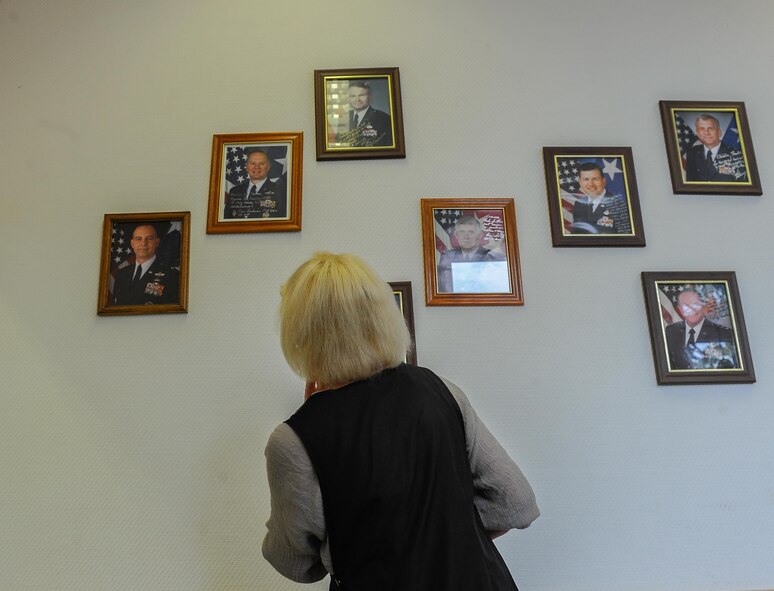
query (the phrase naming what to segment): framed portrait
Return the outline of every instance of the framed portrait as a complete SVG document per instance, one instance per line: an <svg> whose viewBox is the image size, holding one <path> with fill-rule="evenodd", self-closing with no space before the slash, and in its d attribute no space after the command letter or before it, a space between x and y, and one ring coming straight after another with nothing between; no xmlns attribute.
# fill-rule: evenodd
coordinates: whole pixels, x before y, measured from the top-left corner
<svg viewBox="0 0 774 591"><path fill-rule="evenodd" d="M186 313L188 305L188 285L190 212L104 214L102 247L97 311L99 315L127 315L177 313Z"/></svg>
<svg viewBox="0 0 774 591"><path fill-rule="evenodd" d="M645 247L645 242L639 198L631 147L603 147L581 148L543 147L543 153L553 247L620 246Z"/></svg>
<svg viewBox="0 0 774 591"><path fill-rule="evenodd" d="M303 132L278 132L280 133L217 134L213 136L207 227L207 234L294 231L301 231Z"/></svg>
<svg viewBox="0 0 774 591"><path fill-rule="evenodd" d="M642 272L642 279L658 385L728 383L754 383L755 377L735 272Z"/></svg>
<svg viewBox="0 0 774 591"><path fill-rule="evenodd" d="M672 186L676 194L716 194L761 195L762 191L744 102L696 101L659 101L660 109Z"/></svg>
<svg viewBox="0 0 774 591"><path fill-rule="evenodd" d="M432 199L424 198L421 202L426 299L427 305L524 305L521 281L514 199Z"/></svg>
<svg viewBox="0 0 774 591"><path fill-rule="evenodd" d="M399 69L395 67L334 70L314 70L316 138L316 160L405 158L405 151Z"/></svg>
<svg viewBox="0 0 774 591"><path fill-rule="evenodd" d="M405 363L417 365L416 346L413 308L412 287L410 281L399 281L395 282L388 282L393 290L396 303L401 311L411 336L412 348L410 352L404 360Z"/></svg>

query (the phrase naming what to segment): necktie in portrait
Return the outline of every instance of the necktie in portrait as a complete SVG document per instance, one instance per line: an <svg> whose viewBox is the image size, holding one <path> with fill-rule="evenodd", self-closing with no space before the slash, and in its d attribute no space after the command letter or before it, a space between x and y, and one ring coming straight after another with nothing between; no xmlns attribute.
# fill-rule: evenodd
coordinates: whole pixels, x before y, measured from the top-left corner
<svg viewBox="0 0 774 591"><path fill-rule="evenodd" d="M708 149L706 156L706 169L709 175L713 170L714 172L714 162L712 156L712 152Z"/></svg>

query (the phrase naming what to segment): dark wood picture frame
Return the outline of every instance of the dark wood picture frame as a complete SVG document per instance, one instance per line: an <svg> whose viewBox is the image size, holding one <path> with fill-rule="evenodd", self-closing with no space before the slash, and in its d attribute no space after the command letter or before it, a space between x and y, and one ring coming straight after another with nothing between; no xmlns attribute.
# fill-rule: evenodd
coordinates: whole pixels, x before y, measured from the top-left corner
<svg viewBox="0 0 774 591"><path fill-rule="evenodd" d="M755 375L735 272L642 272L642 280L657 381L661 385L743 383L755 383Z"/></svg>
<svg viewBox="0 0 774 591"><path fill-rule="evenodd" d="M417 365L416 345L416 340L413 305L412 286L410 281L397 281L393 282L388 282L393 291L395 297L396 303L401 311L411 336L412 346L411 350L407 355L405 361L407 364Z"/></svg>
<svg viewBox="0 0 774 591"><path fill-rule="evenodd" d="M331 69L314 71L316 141L316 160L373 159L402 158L406 156L404 137L400 80L398 67L379 68ZM361 120L356 122L352 119L358 109Z"/></svg>
<svg viewBox="0 0 774 591"><path fill-rule="evenodd" d="M190 222L190 211L181 212L104 214L97 314L102 315L131 315L177 313L186 313L188 309L188 289ZM142 277L134 278L137 269L135 248L144 253L144 258L155 257L149 267L143 268Z"/></svg>
<svg viewBox="0 0 774 591"><path fill-rule="evenodd" d="M458 198L450 199L422 198L421 205L426 304L430 306L507 305L524 305L522 286L514 199L510 198ZM458 232L464 242L457 241Z"/></svg>
<svg viewBox="0 0 774 591"><path fill-rule="evenodd" d="M645 242L639 196L631 147L543 147L543 154L553 247L645 247ZM591 200L586 192L590 189L603 196L595 202Z"/></svg>
<svg viewBox="0 0 774 591"><path fill-rule="evenodd" d="M661 100L659 104L670 173L674 194L685 194L762 195L762 189L744 102L732 101L677 101ZM705 148L699 135L715 144L713 162L707 162Z"/></svg>
<svg viewBox="0 0 774 591"><path fill-rule="evenodd" d="M295 231L301 231L302 207L303 146L303 132L288 132L219 134L213 136L207 224L207 234ZM253 188L246 168L255 159L258 166L269 167L268 173L264 170L255 173L261 186L256 194L247 193ZM262 156L252 155L261 152Z"/></svg>

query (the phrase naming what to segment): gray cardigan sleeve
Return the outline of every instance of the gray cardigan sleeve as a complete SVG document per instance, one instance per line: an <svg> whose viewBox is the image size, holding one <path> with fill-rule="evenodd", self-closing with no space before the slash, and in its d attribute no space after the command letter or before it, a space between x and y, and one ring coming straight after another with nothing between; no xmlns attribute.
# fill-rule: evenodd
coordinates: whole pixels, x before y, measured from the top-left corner
<svg viewBox="0 0 774 591"><path fill-rule="evenodd" d="M297 434L284 422L278 426L270 436L265 452L269 486L271 494L271 515L266 525L268 530L262 544L263 555L279 573L296 582L308 583L320 580L333 571L329 552L320 487L307 452ZM505 530L527 527L540 515L532 488L521 471L477 416L462 390L454 384L444 380L460 408L464 424L467 451L471 467L475 495L474 500L486 530Z"/></svg>
<svg viewBox="0 0 774 591"><path fill-rule="evenodd" d="M533 490L522 472L476 414L463 391L456 385L442 378L457 402L462 414L465 428L466 444L473 478L475 495L474 500L486 529L491 531L527 528L540 514Z"/></svg>
<svg viewBox="0 0 774 591"><path fill-rule="evenodd" d="M282 422L271 435L265 450L268 480L271 494L271 515L266 525L268 530L262 544L262 554L279 573L296 582L309 583L321 580L327 575L331 565L327 544L327 536L324 519L321 491L309 457L298 435L286 424Z"/></svg>

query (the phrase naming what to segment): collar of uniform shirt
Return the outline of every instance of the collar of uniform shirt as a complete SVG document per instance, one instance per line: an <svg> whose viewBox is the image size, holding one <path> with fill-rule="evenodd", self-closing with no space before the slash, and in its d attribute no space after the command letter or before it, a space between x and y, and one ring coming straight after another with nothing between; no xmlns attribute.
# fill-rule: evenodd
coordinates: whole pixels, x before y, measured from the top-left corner
<svg viewBox="0 0 774 591"><path fill-rule="evenodd" d="M597 210L596 209L600 204L604 197L604 195L605 191L603 191L601 195L598 196L593 198L589 196L589 203L592 209L593 210Z"/></svg>
<svg viewBox="0 0 774 591"><path fill-rule="evenodd" d="M260 191L260 190L265 183L268 179L268 176L260 181L256 182L250 181L250 184L247 189L247 195L249 195L252 190L252 186L256 186L256 192Z"/></svg>
<svg viewBox="0 0 774 591"><path fill-rule="evenodd" d="M156 255L155 255L149 259L141 264L139 263L142 269L141 273L141 277L145 274L156 259ZM136 268L135 271L136 273Z"/></svg>

